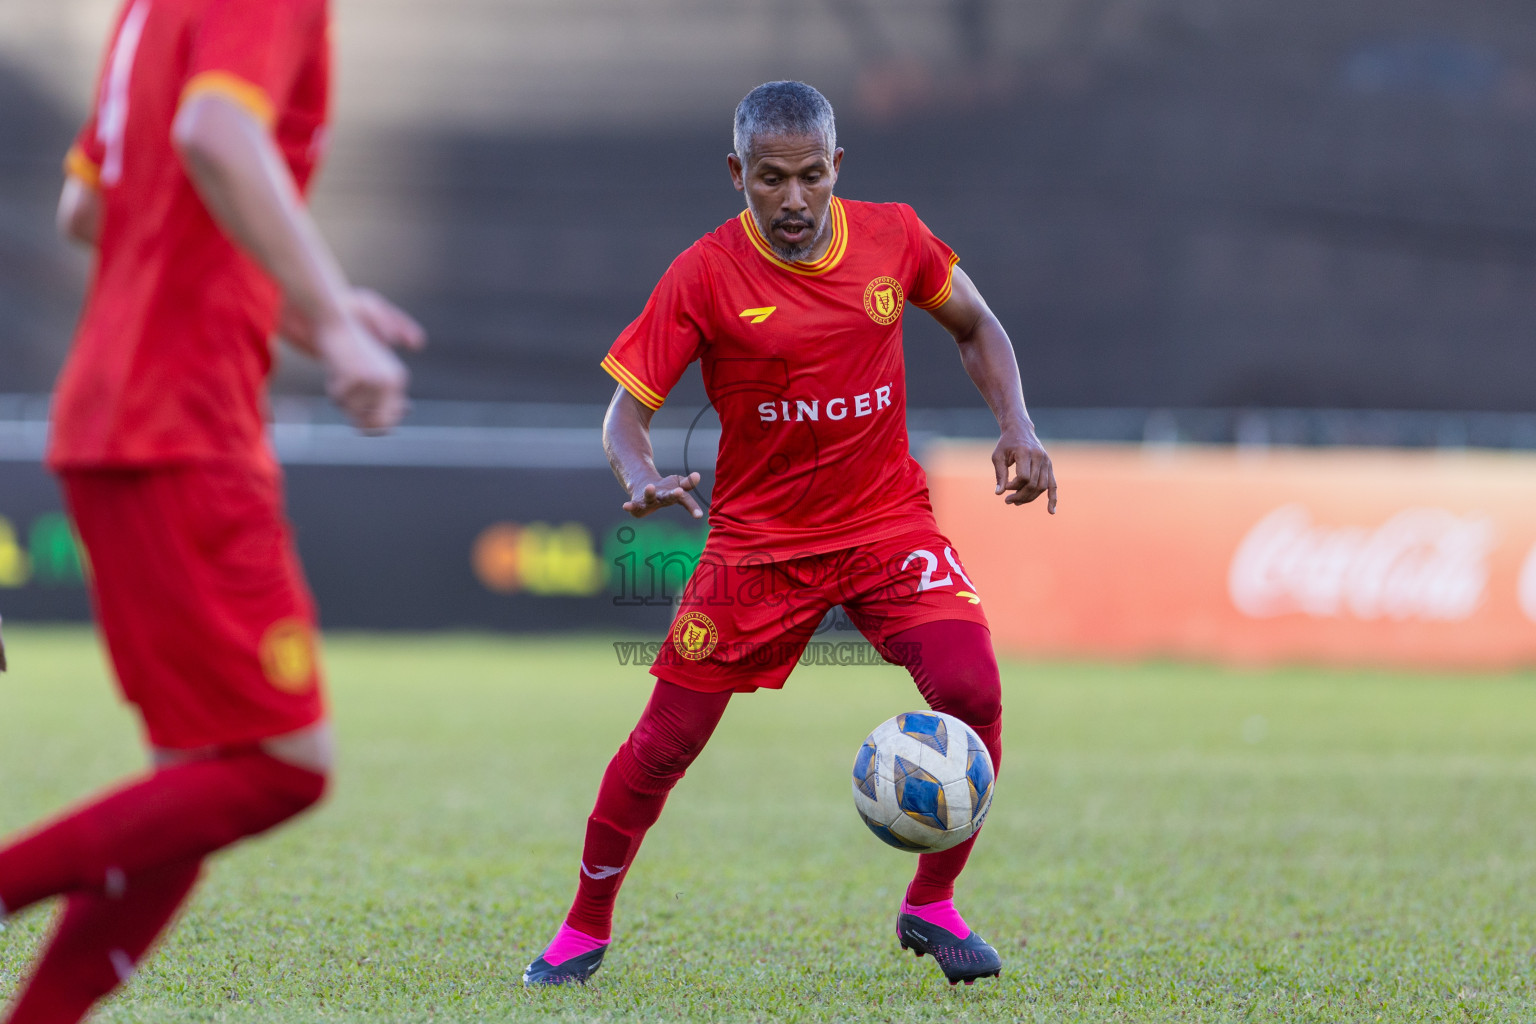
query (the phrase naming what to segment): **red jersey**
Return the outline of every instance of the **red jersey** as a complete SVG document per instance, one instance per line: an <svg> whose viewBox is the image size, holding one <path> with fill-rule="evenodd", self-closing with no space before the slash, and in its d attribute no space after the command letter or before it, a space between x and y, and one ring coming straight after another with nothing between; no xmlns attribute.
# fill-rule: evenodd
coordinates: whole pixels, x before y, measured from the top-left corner
<svg viewBox="0 0 1536 1024"><path fill-rule="evenodd" d="M201 202L171 143L172 122L181 103L203 92L216 92L242 104L271 128L301 189L307 185L321 152L329 86L327 0L128 0L117 21L101 74L96 106L65 161L67 172L99 188L104 208L95 269L74 345L54 398L50 463L56 467L149 464L218 458L267 459L263 386L272 361L271 340L281 297L274 282L222 232Z"/></svg>
<svg viewBox="0 0 1536 1024"><path fill-rule="evenodd" d="M907 304L933 310L949 299L956 256L906 205L834 200L830 209L832 240L824 257L813 262L792 263L780 260L747 211L689 247L667 270L640 316L618 338L602 364L638 401L657 409L689 363L700 358L707 392L722 425L710 511L710 546L719 553L813 554L875 542L933 522L925 476L908 448L901 320Z"/></svg>

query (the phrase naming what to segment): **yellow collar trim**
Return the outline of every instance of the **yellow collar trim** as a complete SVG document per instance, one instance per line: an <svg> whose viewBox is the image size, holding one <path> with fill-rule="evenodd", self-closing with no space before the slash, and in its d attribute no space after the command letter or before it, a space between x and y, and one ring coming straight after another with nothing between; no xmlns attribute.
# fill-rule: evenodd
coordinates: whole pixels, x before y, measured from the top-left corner
<svg viewBox="0 0 1536 1024"><path fill-rule="evenodd" d="M827 251L820 259L809 262L792 262L781 259L761 232L749 210L743 210L740 219L749 240L759 253L771 263L790 272L804 276L819 276L827 273L839 265L847 251L848 233L845 209L838 197L833 197L830 208L832 223L832 239Z"/></svg>

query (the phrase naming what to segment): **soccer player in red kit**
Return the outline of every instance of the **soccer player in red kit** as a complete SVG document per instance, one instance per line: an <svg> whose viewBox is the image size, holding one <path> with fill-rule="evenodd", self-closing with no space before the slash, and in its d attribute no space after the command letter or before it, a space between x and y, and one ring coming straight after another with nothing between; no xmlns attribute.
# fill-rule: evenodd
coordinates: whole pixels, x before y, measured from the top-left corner
<svg viewBox="0 0 1536 1024"><path fill-rule="evenodd" d="M67 157L59 224L66 234L96 248L95 268L77 336L54 398L50 456L91 565L94 606L123 694L141 716L154 767L0 847L0 917L56 895L66 899L52 936L7 1013L8 1024L73 1024L130 975L190 892L208 854L297 815L321 798L332 759L315 639L315 612L283 513L278 469L264 437L264 405L274 328L324 362L330 393L362 430L387 430L403 413L407 372L389 346L419 347L424 337L415 322L374 293L352 289L308 214L302 196L324 146L329 74L327 0L126 0L113 29L92 113Z"/></svg>
<svg viewBox="0 0 1536 1024"><path fill-rule="evenodd" d="M1011 342L949 250L906 205L844 201L833 196L841 159L831 106L817 90L798 82L773 82L752 90L737 108L730 174L748 209L682 253L666 272L640 316L620 336L601 365L620 383L604 421L605 448L636 517L675 503L702 517L693 493L700 476L663 475L655 466L648 432L651 416L692 360L701 360L706 388L722 424L707 544L652 673L659 679L640 721L607 768L586 832L575 902L555 938L523 974L526 985L583 982L598 969L609 944L614 898L648 828L658 819L668 793L709 739L733 693L781 687L827 610L838 604L887 659L906 666L929 704L970 724L1000 764L1001 686L983 607L958 553L936 526L922 469L909 454L901 322L909 303L930 313L955 337L966 369L997 417L1002 435L993 455L998 494L1014 505L1057 493L1052 467L1027 415ZM976 840L923 856L897 916L902 947L933 955L951 984L1000 973L997 952L968 927L953 905L954 885Z"/></svg>

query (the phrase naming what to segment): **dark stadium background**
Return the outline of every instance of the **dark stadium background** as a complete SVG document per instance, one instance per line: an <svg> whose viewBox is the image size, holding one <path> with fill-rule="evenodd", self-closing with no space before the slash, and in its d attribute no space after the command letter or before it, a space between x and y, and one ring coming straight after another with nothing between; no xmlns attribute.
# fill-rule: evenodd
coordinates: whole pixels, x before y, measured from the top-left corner
<svg viewBox="0 0 1536 1024"><path fill-rule="evenodd" d="M420 424L535 430L506 441L540 447L540 425L579 430L612 390L596 363L675 253L740 208L724 172L732 104L767 77L802 77L824 88L839 111L846 197L909 202L956 250L1013 335L1046 437L1198 436L1229 440L1255 425L1266 436L1421 444L1536 445L1529 410L1536 351L1536 7L1511 0L1240 0L1064 0L1027 6L999 0L710 0L388 3L353 0L336 5L342 76L334 150L315 205L355 278L400 298L432 331L432 349L412 361ZM518 456L460 458L439 445L434 456L360 470L350 454L289 470L305 551L332 624L536 626L614 620L603 599L476 591L464 552L485 522L584 521L600 549L617 523L599 454L579 454L564 471ZM82 113L111 5L102 0L12 0L0 17L0 391L1 507L19 543L53 499L34 460L39 403L64 355L87 264L51 233L59 160ZM936 432L977 433L979 401L940 331L921 316L908 320L909 400ZM45 618L84 610L34 582L0 593L4 613ZM342 478L361 473L391 495L392 513L354 529ZM275 382L279 395L317 395L314 369L288 362ZM416 608L380 613L380 587L427 587ZM704 401L695 373L669 406L680 429ZM315 403L280 402L279 418L325 419ZM376 575L384 557L402 559L396 575Z"/></svg>

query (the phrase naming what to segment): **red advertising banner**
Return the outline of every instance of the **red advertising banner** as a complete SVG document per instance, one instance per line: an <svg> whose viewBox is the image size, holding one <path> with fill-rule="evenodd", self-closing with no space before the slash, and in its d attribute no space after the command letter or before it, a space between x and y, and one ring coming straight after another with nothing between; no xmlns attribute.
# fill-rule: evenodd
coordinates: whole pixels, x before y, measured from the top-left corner
<svg viewBox="0 0 1536 1024"><path fill-rule="evenodd" d="M1453 668L1504 668L1536 663L1536 457L1529 454L1286 449L1255 451L1195 447L1051 445L1061 491L1058 514L1047 516L1042 499L1024 509L1004 506L994 494L989 444L945 443L931 448L926 459L939 523L960 550L984 601L1000 649L1019 653L1124 657L1171 656L1254 664L1285 662Z"/></svg>

